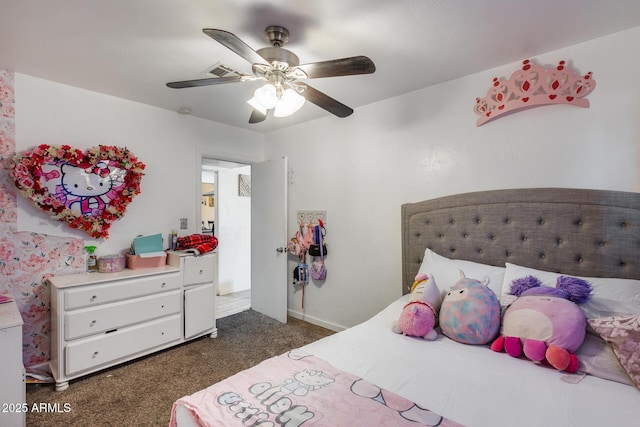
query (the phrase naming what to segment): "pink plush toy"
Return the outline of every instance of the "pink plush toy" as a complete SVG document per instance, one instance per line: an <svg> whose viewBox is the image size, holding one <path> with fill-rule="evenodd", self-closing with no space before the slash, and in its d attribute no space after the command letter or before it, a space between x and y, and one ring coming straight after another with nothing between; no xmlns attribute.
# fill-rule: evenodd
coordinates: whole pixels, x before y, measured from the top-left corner
<svg viewBox="0 0 640 427"><path fill-rule="evenodd" d="M419 274L415 279L412 289L412 293L411 301L405 305L398 321L392 327L392 331L396 333L401 333L408 336L420 337L426 340L433 340L437 337L437 333L434 328L437 324L437 314L439 310L441 302L441 295L436 283L431 274Z"/></svg>
<svg viewBox="0 0 640 427"><path fill-rule="evenodd" d="M591 287L589 283L581 279L561 275L557 280L556 288L541 285L540 280L532 276L512 281L511 294L518 297L505 311L502 324L502 335L492 343L491 349L497 352L506 351L511 357L520 357L523 353L530 360L550 365L559 370L573 373L578 369L579 361L574 353L584 341L586 330L586 317L578 305L588 301L591 295Z"/></svg>

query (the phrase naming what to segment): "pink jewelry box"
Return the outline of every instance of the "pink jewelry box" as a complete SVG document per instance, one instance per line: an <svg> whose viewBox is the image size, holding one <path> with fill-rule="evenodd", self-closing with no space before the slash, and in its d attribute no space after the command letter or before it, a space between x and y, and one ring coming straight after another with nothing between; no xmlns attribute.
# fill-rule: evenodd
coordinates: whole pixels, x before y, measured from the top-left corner
<svg viewBox="0 0 640 427"><path fill-rule="evenodd" d="M125 267L126 262L124 255L108 255L99 257L98 262L98 271L102 273L106 273L117 272L122 271Z"/></svg>

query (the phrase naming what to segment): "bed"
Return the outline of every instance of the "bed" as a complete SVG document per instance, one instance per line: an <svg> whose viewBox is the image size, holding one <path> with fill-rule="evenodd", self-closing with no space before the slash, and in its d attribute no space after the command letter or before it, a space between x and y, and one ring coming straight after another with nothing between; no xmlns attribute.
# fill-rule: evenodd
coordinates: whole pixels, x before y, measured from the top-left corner
<svg viewBox="0 0 640 427"><path fill-rule="evenodd" d="M175 403L170 425L304 425L363 425L570 426L637 425L640 401L640 332L637 327L640 306L640 193L583 189L533 188L473 192L402 205L402 284L402 296L366 322L265 362ZM432 273L443 293L456 281L459 268L469 277L484 276L505 309L510 303L508 283L515 277L532 273L550 281L560 273L590 280L594 290L592 299L582 307L587 317L597 323L588 323L585 341L577 352L581 365L577 373L568 373L489 349L488 345L466 345L439 334L433 342L393 333L390 326L410 298L411 283L419 272ZM620 338L617 320L636 317L627 337ZM298 379L297 374L325 373L317 378ZM331 388L341 382L348 390L344 394ZM305 381L315 386L300 389Z"/></svg>

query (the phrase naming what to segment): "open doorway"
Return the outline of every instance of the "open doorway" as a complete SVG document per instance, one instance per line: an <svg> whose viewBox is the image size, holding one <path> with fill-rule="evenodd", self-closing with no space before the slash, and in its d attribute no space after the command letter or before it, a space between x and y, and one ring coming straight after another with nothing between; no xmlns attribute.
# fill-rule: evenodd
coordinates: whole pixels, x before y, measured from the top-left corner
<svg viewBox="0 0 640 427"><path fill-rule="evenodd" d="M200 189L202 193L200 213L200 221L203 234L212 233L218 238L218 271L216 313L217 318L236 313L250 308L251 276L251 210L250 187L251 166L247 164L211 159L203 157L201 163L201 176Z"/></svg>

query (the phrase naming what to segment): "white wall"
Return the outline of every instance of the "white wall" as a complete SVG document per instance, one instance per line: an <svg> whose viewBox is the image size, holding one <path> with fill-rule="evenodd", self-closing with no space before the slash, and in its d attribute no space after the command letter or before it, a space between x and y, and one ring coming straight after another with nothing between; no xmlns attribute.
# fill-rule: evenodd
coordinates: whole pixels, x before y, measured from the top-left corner
<svg viewBox="0 0 640 427"><path fill-rule="evenodd" d="M289 191L289 214L290 234L295 230L295 211L303 209L325 209L328 216L327 239L330 253L326 261L328 277L323 285L310 284L307 288L304 314L299 289L289 286L289 313L338 330L361 322L399 296L401 291L400 204L461 192L517 187L576 187L632 191L640 191L639 163L640 123L640 82L636 76L640 61L635 53L640 42L640 27L631 30L534 57L541 65L555 65L564 58L582 74L592 70L597 86L589 96L591 109L564 105L544 106L500 118L478 128L473 110L475 98L485 96L493 77L507 77L522 65L518 62L356 109L347 120L330 117L269 134L265 142L265 158L287 155L294 172Z"/></svg>
<svg viewBox="0 0 640 427"><path fill-rule="evenodd" d="M218 280L219 294L225 294L250 289L251 285L251 271L250 267L251 251L251 198L238 196L238 174L250 175L251 166L232 168L218 168L218 179L216 199L218 219L216 221L216 235L219 240L218 253L218 265L219 269Z"/></svg>
<svg viewBox="0 0 640 427"><path fill-rule="evenodd" d="M134 198L123 218L113 224L108 240L90 241L97 246L98 255L112 254L127 248L136 234L161 233L166 236L171 230L180 228L180 218L188 218L189 228L178 232L180 236L200 231L200 223L196 223L197 211L200 206L200 154L205 151L211 157L252 161L262 160L264 137L259 134L169 111L16 73L15 77L16 95L16 148L17 153L40 144L68 144L74 147L84 149L100 145L126 146L146 165L141 194ZM89 237L83 232L69 229L66 225L54 222L23 199L19 197L18 230L32 230L47 234L80 237L89 242Z"/></svg>

